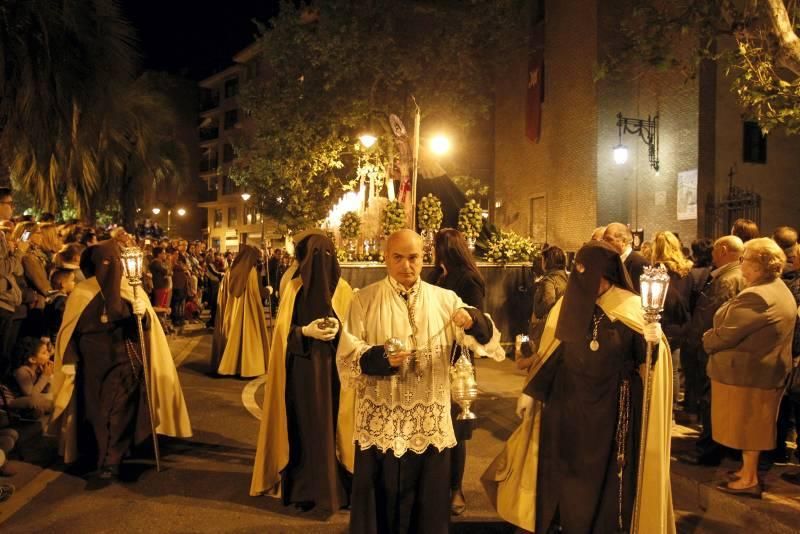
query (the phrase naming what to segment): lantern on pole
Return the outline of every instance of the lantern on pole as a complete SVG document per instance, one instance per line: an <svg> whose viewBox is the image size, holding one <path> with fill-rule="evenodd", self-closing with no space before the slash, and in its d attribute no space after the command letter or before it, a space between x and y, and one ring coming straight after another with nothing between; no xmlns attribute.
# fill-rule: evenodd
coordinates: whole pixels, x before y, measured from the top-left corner
<svg viewBox="0 0 800 534"><path fill-rule="evenodd" d="M641 303L644 314L645 324L659 323L664 307L670 280L667 271L663 264L656 267L646 266L640 278ZM648 341L646 351L643 407L639 449L639 454L637 476L638 480L637 488L643 488L644 461L652 391L653 371L653 354L659 343ZM637 498L632 521L632 533L637 531L640 512Z"/></svg>
<svg viewBox="0 0 800 534"><path fill-rule="evenodd" d="M155 425L154 408L152 401L152 393L150 385L150 367L143 333L142 320L141 316L137 315L136 317L145 386L146 398L149 414L156 466L157 471L161 472L160 457L160 453ZM134 300L138 300L138 291L142 283L143 269L143 260L144 256L142 250L137 247L128 247L121 250L121 257L125 276L133 289L134 296Z"/></svg>

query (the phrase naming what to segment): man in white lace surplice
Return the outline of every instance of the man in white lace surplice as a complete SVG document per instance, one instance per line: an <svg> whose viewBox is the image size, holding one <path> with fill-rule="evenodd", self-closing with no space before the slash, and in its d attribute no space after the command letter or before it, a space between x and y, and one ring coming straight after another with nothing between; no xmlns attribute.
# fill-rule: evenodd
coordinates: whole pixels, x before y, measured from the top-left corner
<svg viewBox="0 0 800 534"><path fill-rule="evenodd" d="M454 341L479 349L479 344L498 341L498 335L492 340L493 326L490 319L475 309L467 307L454 292L422 282L419 277L422 266L422 242L419 235L409 230L401 230L388 238L386 254L388 277L361 290L354 296L337 353L337 363L343 387L355 387L357 400L353 439L357 443L352 494L351 533L446 533L449 528L449 448L456 444L450 413L449 372ZM399 338L407 350L388 355L383 345L389 338Z"/></svg>

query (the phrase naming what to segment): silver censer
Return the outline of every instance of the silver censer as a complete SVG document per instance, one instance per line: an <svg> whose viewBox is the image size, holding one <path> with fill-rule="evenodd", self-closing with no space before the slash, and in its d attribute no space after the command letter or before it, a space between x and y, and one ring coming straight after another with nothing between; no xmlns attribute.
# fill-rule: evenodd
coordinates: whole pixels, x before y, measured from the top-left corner
<svg viewBox="0 0 800 534"><path fill-rule="evenodd" d="M457 416L457 420L473 420L478 417L470 409L471 405L478 397L478 389L473 366L466 353L462 353L462 355L450 370L451 388L451 397L462 409L461 413Z"/></svg>

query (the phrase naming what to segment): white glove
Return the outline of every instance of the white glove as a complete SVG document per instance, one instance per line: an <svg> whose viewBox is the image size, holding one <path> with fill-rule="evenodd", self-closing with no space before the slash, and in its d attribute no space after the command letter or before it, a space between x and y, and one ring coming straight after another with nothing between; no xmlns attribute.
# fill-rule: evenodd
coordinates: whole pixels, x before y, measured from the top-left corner
<svg viewBox="0 0 800 534"><path fill-rule="evenodd" d="M524 393L522 393L518 398L516 410L516 414L521 418L524 418L526 414L531 413L533 407L534 401L533 397Z"/></svg>
<svg viewBox="0 0 800 534"><path fill-rule="evenodd" d="M656 322L653 323L645 324L643 329L643 333L645 341L655 343L659 343L662 335L662 331L660 323Z"/></svg>
<svg viewBox="0 0 800 534"><path fill-rule="evenodd" d="M75 364L65 364L61 366L61 373L62 373L67 376L75 376L76 372L76 368Z"/></svg>
<svg viewBox="0 0 800 534"><path fill-rule="evenodd" d="M328 328L324 328L320 327L320 323L325 319L318 319L313 321L308 325L302 327L302 333L304 336L323 341L330 341L334 339L338 331L339 327L337 321L334 327Z"/></svg>
<svg viewBox="0 0 800 534"><path fill-rule="evenodd" d="M138 298L133 301L132 306L133 313L137 316L142 317L145 315L147 308L145 303L143 299Z"/></svg>

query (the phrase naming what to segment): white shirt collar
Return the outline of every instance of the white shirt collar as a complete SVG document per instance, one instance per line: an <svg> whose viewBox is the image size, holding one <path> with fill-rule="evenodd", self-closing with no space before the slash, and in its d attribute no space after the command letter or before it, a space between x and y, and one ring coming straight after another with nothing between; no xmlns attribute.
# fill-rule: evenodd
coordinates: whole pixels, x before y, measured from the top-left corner
<svg viewBox="0 0 800 534"><path fill-rule="evenodd" d="M621 258L623 262L627 259L632 252L632 246L628 245L621 255Z"/></svg>

